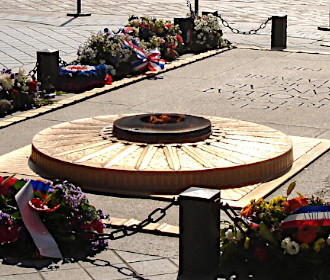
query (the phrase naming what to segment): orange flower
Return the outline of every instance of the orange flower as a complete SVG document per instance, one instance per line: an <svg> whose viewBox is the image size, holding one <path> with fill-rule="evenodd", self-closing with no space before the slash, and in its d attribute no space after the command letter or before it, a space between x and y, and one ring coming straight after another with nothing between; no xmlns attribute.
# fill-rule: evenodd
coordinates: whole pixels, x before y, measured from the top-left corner
<svg viewBox="0 0 330 280"><path fill-rule="evenodd" d="M308 198L305 197L301 195L302 196L300 196L296 198L291 199L285 202L284 203L284 209L286 213L290 213L296 210L297 209L302 207L308 205Z"/></svg>
<svg viewBox="0 0 330 280"><path fill-rule="evenodd" d="M241 210L241 216L250 217L253 213L253 206L250 204L246 206Z"/></svg>

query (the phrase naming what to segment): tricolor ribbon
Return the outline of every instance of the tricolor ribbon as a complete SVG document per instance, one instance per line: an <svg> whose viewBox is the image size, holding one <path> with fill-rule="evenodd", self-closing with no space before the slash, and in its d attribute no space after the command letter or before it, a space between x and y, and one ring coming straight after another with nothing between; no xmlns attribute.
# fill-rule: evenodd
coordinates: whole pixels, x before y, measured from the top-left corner
<svg viewBox="0 0 330 280"><path fill-rule="evenodd" d="M298 227L303 224L303 225L316 226L330 227L330 206L306 206L298 209L292 214L291 214L285 219L283 221L281 225L281 228L285 229Z"/></svg>
<svg viewBox="0 0 330 280"><path fill-rule="evenodd" d="M134 70L137 71L144 71L147 66L149 70L153 71L157 71L163 69L164 69L165 62L166 61L160 58L160 52L157 48L152 50L148 52L146 52L142 49L136 45L126 39L125 38L124 43L125 47L128 48L132 49L136 54L138 58L138 60L137 61L133 63Z"/></svg>
<svg viewBox="0 0 330 280"><path fill-rule="evenodd" d="M48 190L49 186L41 182L28 181L22 188L15 196L16 201L23 221L33 240L35 244L38 249L41 256L46 257L62 259L63 257L60 251L56 242L45 226L42 222L39 216L37 211L33 210L29 205L29 201L33 198L33 191L37 190L42 192Z"/></svg>

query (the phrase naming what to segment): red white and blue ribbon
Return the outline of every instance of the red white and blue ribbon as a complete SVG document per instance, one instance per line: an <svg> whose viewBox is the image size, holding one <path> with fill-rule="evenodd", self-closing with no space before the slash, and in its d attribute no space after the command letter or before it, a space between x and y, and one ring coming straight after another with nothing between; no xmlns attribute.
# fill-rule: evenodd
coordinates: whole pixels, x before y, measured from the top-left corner
<svg viewBox="0 0 330 280"><path fill-rule="evenodd" d="M45 226L42 222L37 211L33 210L29 205L29 201L33 198L33 191L38 191L43 192L47 191L48 185L41 183L37 183L34 181L28 181L23 187L16 195L15 197L22 219L34 242L39 251L40 255L44 257L63 259L62 255L60 251L56 242Z"/></svg>
<svg viewBox="0 0 330 280"><path fill-rule="evenodd" d="M281 228L285 229L290 228L294 228L298 227L302 225L309 226L315 226L330 227L330 206L306 206L298 209L292 214L291 214L285 219L283 221L281 225Z"/></svg>
<svg viewBox="0 0 330 280"><path fill-rule="evenodd" d="M165 61L166 60L161 59L160 56L160 52L157 48L153 50L146 52L142 49L136 45L126 39L124 42L125 47L128 48L132 49L136 54L138 58L138 60L137 61L133 63L134 70L137 71L143 71L147 68L151 71L158 71L162 69L164 69Z"/></svg>

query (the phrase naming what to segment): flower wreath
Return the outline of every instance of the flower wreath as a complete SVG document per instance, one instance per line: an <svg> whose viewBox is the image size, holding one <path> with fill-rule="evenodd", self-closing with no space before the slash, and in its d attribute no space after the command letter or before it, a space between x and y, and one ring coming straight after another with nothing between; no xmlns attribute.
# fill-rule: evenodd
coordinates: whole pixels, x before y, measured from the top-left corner
<svg viewBox="0 0 330 280"><path fill-rule="evenodd" d="M230 224L221 229L221 246L220 269L226 278L236 274L243 279L274 279L325 280L330 279L330 265L329 261L330 249L330 205L319 198L312 197L308 198L300 194L292 199L281 196L265 201L264 199L254 200L240 211L240 221ZM288 197L296 184L291 183L287 192Z"/></svg>
<svg viewBox="0 0 330 280"><path fill-rule="evenodd" d="M22 179L20 180L13 177L0 177L0 257L8 257L8 256L20 258L49 257L57 258L58 255L55 256L44 254L52 250L43 247L43 243L45 239L55 241L47 243L48 247L58 247L59 254L60 258L82 257L94 254L106 248L108 244L105 240L97 240L97 234L103 234L105 226L101 221L106 218L102 210L98 210L90 204L86 196L80 188L66 181L62 182L46 182ZM45 227L49 234L45 235L38 229ZM30 197L25 201L26 193L30 193ZM42 235L41 239L38 237Z"/></svg>
<svg viewBox="0 0 330 280"><path fill-rule="evenodd" d="M82 91L96 87L103 86L106 84L111 84L112 80L111 76L107 74L107 68L104 64L96 65L98 66L86 65L74 64L72 65L60 66L58 80L57 85L57 89L69 92L77 92Z"/></svg>

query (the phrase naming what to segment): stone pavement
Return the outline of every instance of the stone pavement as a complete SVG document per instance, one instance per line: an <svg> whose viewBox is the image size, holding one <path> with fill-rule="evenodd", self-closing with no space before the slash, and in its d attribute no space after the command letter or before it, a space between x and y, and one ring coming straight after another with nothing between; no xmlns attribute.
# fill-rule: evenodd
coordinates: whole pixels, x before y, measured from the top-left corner
<svg viewBox="0 0 330 280"><path fill-rule="evenodd" d="M330 61L330 55L323 55L282 52L249 50L237 48L160 75L157 79L147 79L75 104L1 129L0 133L1 137L0 154L6 153L31 143L31 139L38 131L55 124L80 118L109 114L149 112L180 112L193 114L212 115L234 118L255 122L273 127L291 135L330 139L329 104L330 83L328 66ZM88 260L66 264L56 264L23 262L16 265L0 264L1 279L51 279L68 277L70 279L157 279L176 280L178 265L178 238L168 237L141 233L133 236L111 242L109 250ZM107 196L89 193L88 197L93 204L102 208L113 217L144 219L154 208L166 206L168 202L147 199ZM297 191L309 195L318 195L330 200L329 151L292 179L297 181ZM169 224L178 225L178 206L171 209L163 221ZM287 184L271 195L285 194Z"/></svg>
<svg viewBox="0 0 330 280"><path fill-rule="evenodd" d="M82 0L82 13L93 13L90 17L71 18L65 14L76 11L76 1L72 0L53 1L35 0L9 0L0 2L0 67L17 68L23 64L27 70L32 69L36 61L36 51L46 48L60 49L60 56L66 61L71 61L76 58L77 48L86 41L91 32L98 32L106 27L116 30L127 22L128 16L133 14L140 16L146 15L169 19L176 17L184 17L189 10L185 0L151 1L153 0L127 1L123 6L123 1L118 0L110 1L104 1ZM256 28L269 17L273 15L288 14L288 48L313 52L330 52L330 32L316 30L319 25L325 26L329 24L328 13L328 0L313 1L309 0L272 1L268 0L254 1L204 0L199 2L199 11L211 11L218 10L223 17L234 27L244 31ZM226 38L236 43L270 49L271 23L256 35L240 35L234 34L227 28L223 28Z"/></svg>
<svg viewBox="0 0 330 280"><path fill-rule="evenodd" d="M283 12L289 14L289 50L284 52L266 51L238 48L160 75L157 79L147 79L52 112L0 129L0 154L4 154L28 144L36 133L45 128L55 124L80 118L109 114L149 112L178 112L235 118L267 125L291 135L330 139L329 103L330 99L330 51L325 45L329 43L329 34L317 30L317 25L325 25L327 20L327 1L303 1L279 1L275 3L268 1L245 2L231 1L200 1L202 9L217 9L236 26L248 29L274 13ZM96 31L109 26L117 27L126 22L128 14L149 15L171 18L175 16L184 16L187 10L184 1L130 1L122 7L122 1L101 1L82 0L84 12L93 12L93 17L70 19L65 14L76 10L72 6L75 1L15 1L9 0L0 4L0 62L3 67L17 67L23 64L30 68L35 62L35 51L44 48L58 48L62 58L66 60L74 59L77 47L89 36L89 31ZM46 280L67 278L71 280L136 279L174 280L177 276L178 266L178 238L168 237L142 233L111 242L110 249L88 260L71 263L49 263L46 259L38 262L26 261L17 264L12 259L0 264L0 280ZM89 193L88 197L95 206L101 207L113 217L143 219L156 207L164 207L168 202L146 199L107 196ZM320 195L330 201L330 177L329 172L330 154L328 152L291 179L297 181L297 191L309 195ZM226 34L233 41L245 45L269 48L270 35L268 26L262 34L250 37ZM174 225L178 225L178 207L173 207L163 221ZM285 193L287 184L270 195L274 196ZM299 53L293 49L311 52L316 54Z"/></svg>

